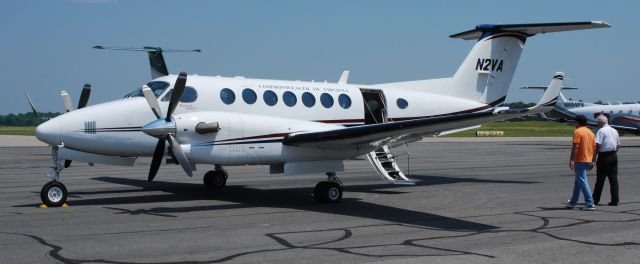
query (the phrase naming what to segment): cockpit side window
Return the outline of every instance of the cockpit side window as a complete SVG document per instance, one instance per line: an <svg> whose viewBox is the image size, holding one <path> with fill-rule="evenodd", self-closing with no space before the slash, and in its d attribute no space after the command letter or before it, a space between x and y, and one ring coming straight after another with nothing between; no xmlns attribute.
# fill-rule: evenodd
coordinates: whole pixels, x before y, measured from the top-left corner
<svg viewBox="0 0 640 264"><path fill-rule="evenodd" d="M182 103L190 103L196 101L198 94L194 87L188 86L186 86L181 97L179 101ZM166 94L162 99L161 101L169 101L171 97L173 90L173 89L166 93Z"/></svg>
<svg viewBox="0 0 640 264"><path fill-rule="evenodd" d="M162 94L169 86L169 83L161 81L153 81L146 84L149 86L156 97L156 98ZM139 97L143 97L142 88L139 88L135 90L124 96L124 98Z"/></svg>

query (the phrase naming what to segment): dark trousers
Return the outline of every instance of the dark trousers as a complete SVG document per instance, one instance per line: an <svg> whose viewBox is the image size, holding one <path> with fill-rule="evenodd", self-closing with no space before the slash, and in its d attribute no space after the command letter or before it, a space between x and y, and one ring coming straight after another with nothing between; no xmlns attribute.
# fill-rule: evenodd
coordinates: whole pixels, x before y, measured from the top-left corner
<svg viewBox="0 0 640 264"><path fill-rule="evenodd" d="M605 178L608 178L610 187L611 197L611 203L617 204L619 201L618 189L619 190L617 177L618 171L618 161L617 156L615 151L610 152L599 152L597 160L597 175L596 182L593 194L594 203L599 203L604 184Z"/></svg>

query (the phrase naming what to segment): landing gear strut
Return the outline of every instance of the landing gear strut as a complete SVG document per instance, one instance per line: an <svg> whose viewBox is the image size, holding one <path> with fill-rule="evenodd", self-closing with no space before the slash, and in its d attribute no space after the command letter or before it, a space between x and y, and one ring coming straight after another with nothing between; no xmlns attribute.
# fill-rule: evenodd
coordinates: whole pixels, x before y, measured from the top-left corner
<svg viewBox="0 0 640 264"><path fill-rule="evenodd" d="M64 168L62 163L58 156L58 147L54 146L52 149L52 156L53 164L50 170L46 175L50 177L51 181L47 183L42 187L40 195L42 201L46 206L51 207L58 207L63 205L66 201L68 194L66 187L59 181L59 177L60 171Z"/></svg>
<svg viewBox="0 0 640 264"><path fill-rule="evenodd" d="M228 176L226 170L219 165L215 165L215 170L209 171L204 175L203 180L204 184L207 189L221 189L225 187Z"/></svg>
<svg viewBox="0 0 640 264"><path fill-rule="evenodd" d="M315 187L313 193L315 198L318 202L329 203L335 203L339 202L342 198L343 190L343 184L334 172L327 172L327 181L323 181L318 183Z"/></svg>

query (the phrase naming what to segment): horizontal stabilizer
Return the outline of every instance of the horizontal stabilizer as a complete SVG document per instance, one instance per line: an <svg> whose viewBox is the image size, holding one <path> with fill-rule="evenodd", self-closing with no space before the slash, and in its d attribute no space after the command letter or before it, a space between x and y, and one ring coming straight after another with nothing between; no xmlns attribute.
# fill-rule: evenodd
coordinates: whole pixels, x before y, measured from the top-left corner
<svg viewBox="0 0 640 264"><path fill-rule="evenodd" d="M524 86L520 88L523 89L541 90L545 90L549 87L545 86ZM561 87L562 90L576 90L579 88L575 87Z"/></svg>
<svg viewBox="0 0 640 264"><path fill-rule="evenodd" d="M551 23L516 24L500 24L502 25L485 24L479 25L474 29L459 33L450 35L451 38L457 38L467 40L479 39L488 34L507 32L519 33L530 36L552 32L556 32L578 30L598 28L606 28L611 26L603 21L588 21L586 22L573 22Z"/></svg>
<svg viewBox="0 0 640 264"><path fill-rule="evenodd" d="M146 46L142 48L138 48L116 47L106 47L99 45L97 45L92 48L97 49L112 50L129 51L135 51L156 52L201 52L201 49L163 49L159 47L150 47Z"/></svg>

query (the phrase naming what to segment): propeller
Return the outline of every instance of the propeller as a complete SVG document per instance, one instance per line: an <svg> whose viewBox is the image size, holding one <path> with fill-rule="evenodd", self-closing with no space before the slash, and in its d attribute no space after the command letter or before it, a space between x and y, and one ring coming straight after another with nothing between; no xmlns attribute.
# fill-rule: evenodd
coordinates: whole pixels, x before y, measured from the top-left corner
<svg viewBox="0 0 640 264"><path fill-rule="evenodd" d="M77 108L78 109L85 108L88 103L91 91L91 85L87 83L83 86ZM61 90L61 95L66 111L69 112L74 110L73 108L72 101L70 97L69 93L63 90L62 92ZM68 168L71 164L73 160L65 160L64 164L64 168Z"/></svg>
<svg viewBox="0 0 640 264"><path fill-rule="evenodd" d="M82 89L80 99L78 105L78 109L84 108L87 104L90 96L91 90L91 85L87 83L87 84L84 85Z"/></svg>
<svg viewBox="0 0 640 264"><path fill-rule="evenodd" d="M83 87L81 93L80 98L77 109L79 109L83 108L87 105L91 91L91 85L87 83ZM68 92L64 90L62 90L60 94L61 97L66 111L70 112L74 110L73 106L72 101Z"/></svg>
<svg viewBox="0 0 640 264"><path fill-rule="evenodd" d="M25 89L25 94L27 98L33 113L35 117L38 117L39 115L37 110L28 92Z"/></svg>
<svg viewBox="0 0 640 264"><path fill-rule="evenodd" d="M184 91L187 79L187 74L181 71L175 83L167 110L166 116L163 120L157 99L148 87L143 87L143 93L153 113L158 119L146 125L142 128L143 132L151 136L158 138L158 142L153 155L148 177L148 181L152 181L156 175L162 162L166 141L168 141L171 150L179 164L188 176L192 176L192 170L188 160L175 136L177 130L175 121L173 120L172 115Z"/></svg>

